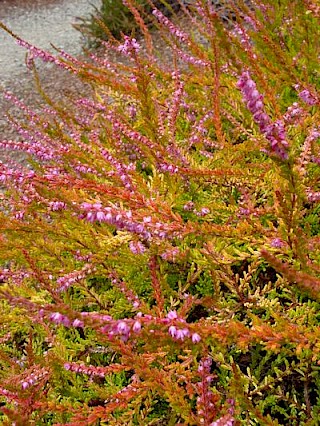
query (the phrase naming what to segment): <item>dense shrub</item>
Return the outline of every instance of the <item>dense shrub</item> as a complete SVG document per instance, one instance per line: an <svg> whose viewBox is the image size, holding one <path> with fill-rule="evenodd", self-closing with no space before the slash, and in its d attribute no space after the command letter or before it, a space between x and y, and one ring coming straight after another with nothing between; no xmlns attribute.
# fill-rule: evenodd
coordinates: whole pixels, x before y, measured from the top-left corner
<svg viewBox="0 0 320 426"><path fill-rule="evenodd" d="M253 11L238 0L233 23L227 25L207 2L197 2L181 21L181 29L155 9L153 13L157 36L167 41L173 59L166 61L153 47L152 38L133 3L128 3L144 35L143 41L126 37L120 42L110 41L106 47L125 56L124 65L93 54L86 64L61 52L56 58L16 38L34 56L66 69L93 86L95 97L76 99L67 108L53 101L38 115L11 94L6 95L25 113L25 121L12 123L22 135L21 142L3 141L1 147L30 153L30 166L2 163L0 175L4 188L1 211L1 340L0 363L2 424L137 425L317 425L319 416L319 287L319 195L319 11L315 2L296 0L257 2Z"/></svg>
<svg viewBox="0 0 320 426"><path fill-rule="evenodd" d="M98 45L103 40L108 40L110 36L120 40L122 35L132 35L135 33L140 33L140 28L139 23L135 20L132 12L126 3L121 0L102 0L101 8L94 8L94 13L88 18L78 18L79 23L75 24L75 28L79 29L84 34L86 34L93 45ZM151 14L154 6L162 12L166 16L171 16L180 10L180 3L176 0L159 0L155 1L153 6L148 0L138 0L135 4L147 25L152 28L152 21Z"/></svg>

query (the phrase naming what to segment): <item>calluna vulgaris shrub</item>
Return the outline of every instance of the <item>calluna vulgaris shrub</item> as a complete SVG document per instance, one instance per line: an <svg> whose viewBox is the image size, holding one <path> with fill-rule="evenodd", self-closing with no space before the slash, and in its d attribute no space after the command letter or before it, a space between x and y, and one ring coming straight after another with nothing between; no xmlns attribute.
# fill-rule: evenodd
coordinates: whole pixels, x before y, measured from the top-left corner
<svg viewBox="0 0 320 426"><path fill-rule="evenodd" d="M139 34L140 27L139 23L134 19L134 15L126 3L121 0L102 0L100 8L94 8L94 13L88 18L78 18L78 23L73 26L86 34L93 45L99 45L99 39L108 40L109 37L114 37L118 39L123 35L131 35L135 32ZM170 16L181 9L178 0L155 0L153 4L146 0L136 0L135 5L142 17L145 23L152 28L152 11L155 7L161 11L165 16Z"/></svg>
<svg viewBox="0 0 320 426"><path fill-rule="evenodd" d="M41 58L73 73L93 88L94 96L75 99L68 108L47 97L48 106L38 114L11 94L5 95L25 114L25 121L11 120L21 135L21 142L3 140L0 147L30 153L30 165L1 164L2 200L1 223L1 421L3 425L278 425L318 425L320 414L319 335L320 237L319 18L319 8L315 1L292 0L253 2L249 8L239 0L233 10L235 20L228 23L205 1L194 2L175 23L154 9L153 17L158 33L170 47L171 59L164 60L153 47L153 40L132 0L126 1L145 37L139 41L128 37L107 43L106 57L91 56L85 63L60 51L55 57L16 37L19 44L34 58ZM126 61L112 64L107 51L117 51Z"/></svg>

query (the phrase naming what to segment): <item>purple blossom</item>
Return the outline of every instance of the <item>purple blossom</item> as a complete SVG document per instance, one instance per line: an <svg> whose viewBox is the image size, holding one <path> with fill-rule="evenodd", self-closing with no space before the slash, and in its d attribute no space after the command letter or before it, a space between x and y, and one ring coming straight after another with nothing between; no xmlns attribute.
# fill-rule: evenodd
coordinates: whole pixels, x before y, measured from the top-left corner
<svg viewBox="0 0 320 426"><path fill-rule="evenodd" d="M238 81L237 86L240 89L247 107L252 114L255 121L259 127L261 132L266 138L269 141L271 150L274 153L280 158L284 160L288 158L287 148L288 150L288 143L286 140L286 135L283 122L279 120L272 122L266 113L264 108L263 97L258 91L256 87L256 83L252 80L249 71L244 71Z"/></svg>
<svg viewBox="0 0 320 426"><path fill-rule="evenodd" d="M187 63L200 67L208 67L210 66L210 62L209 62L204 59L197 58L189 54L188 54L175 46L174 45L174 50L177 54L180 60L182 60Z"/></svg>
<svg viewBox="0 0 320 426"><path fill-rule="evenodd" d="M133 54L137 54L141 48L140 45L135 38L127 37L129 36L124 36L124 43L118 46L117 50L125 55L131 56Z"/></svg>
<svg viewBox="0 0 320 426"><path fill-rule="evenodd" d="M179 168L176 166L172 164L164 163L160 163L162 164L158 164L158 170L163 173L168 172L171 174L177 174L179 172Z"/></svg>
<svg viewBox="0 0 320 426"><path fill-rule="evenodd" d="M38 370L32 372L26 377L24 379L21 384L22 389L25 390L32 386L36 384L41 380L49 376L49 372L46 368L42 368L40 369L36 369Z"/></svg>
<svg viewBox="0 0 320 426"><path fill-rule="evenodd" d="M64 325L65 327L69 327L71 326L71 322L68 317L58 312L54 312L56 313L51 314L49 318L51 321L58 325Z"/></svg>
<svg viewBox="0 0 320 426"><path fill-rule="evenodd" d="M284 241L279 238L275 238L271 241L270 245L275 248L280 248L284 246L285 245Z"/></svg>
<svg viewBox="0 0 320 426"><path fill-rule="evenodd" d="M99 367L91 366L86 366L86 365L82 363L70 362L69 362L64 364L64 369L68 371L74 372L76 373L85 374L91 377L93 376L97 376L103 378L104 378L108 371L108 367L103 367L97 366Z"/></svg>
<svg viewBox="0 0 320 426"><path fill-rule="evenodd" d="M158 20L158 21L166 27L172 35L179 39L183 44L189 45L189 39L188 35L175 25L158 10L156 10L156 9L152 11L152 13Z"/></svg>
<svg viewBox="0 0 320 426"><path fill-rule="evenodd" d="M194 207L194 203L191 201L187 202L183 207L183 209L186 211L192 211Z"/></svg>
<svg viewBox="0 0 320 426"><path fill-rule="evenodd" d="M208 215L210 213L210 209L206 207L202 207L204 208L200 208L202 209L199 211L194 210L194 213L198 216L202 217Z"/></svg>
<svg viewBox="0 0 320 426"><path fill-rule="evenodd" d="M318 99L307 89L304 89L298 93L298 95L302 101L303 100L307 105L311 106L315 105L318 103ZM296 90L299 90L300 86L298 85L295 86Z"/></svg>
<svg viewBox="0 0 320 426"><path fill-rule="evenodd" d="M219 418L219 419L209 424L211 425L208 426L232 426L235 424L235 420L233 416L229 414L228 414L224 416Z"/></svg>
<svg viewBox="0 0 320 426"><path fill-rule="evenodd" d="M145 240L149 240L153 238L159 238L161 239L168 238L168 231L173 232L175 227L174 225L153 221L151 217L148 216L143 218L139 222L133 219L132 210L121 210L117 207L103 207L101 203L88 203L86 202L81 204L80 208L84 211L79 217L93 223L97 221L107 223L114 226L120 230L125 230L129 232L137 234Z"/></svg>
<svg viewBox="0 0 320 426"><path fill-rule="evenodd" d="M104 148L102 148L100 152L104 158L104 159L108 161L114 169L114 172L119 178L127 189L133 189L133 186L131 178L128 172L130 172L132 169L131 165L127 165L122 162L120 162L116 159Z"/></svg>
<svg viewBox="0 0 320 426"><path fill-rule="evenodd" d="M172 310L168 312L167 317L168 319L173 320L178 318L177 312L176 311L172 311Z"/></svg>
<svg viewBox="0 0 320 426"><path fill-rule="evenodd" d="M134 323L132 328L133 332L138 333L141 331L141 322L139 321L135 321L135 323Z"/></svg>
<svg viewBox="0 0 320 426"><path fill-rule="evenodd" d="M83 328L84 326L84 322L78 319L75 319L72 324L73 327L79 328Z"/></svg>
<svg viewBox="0 0 320 426"><path fill-rule="evenodd" d="M197 410L200 417L200 422L206 424L210 424L215 414L215 406L213 400L213 394L209 387L212 380L212 376L210 372L212 361L211 357L205 357L200 361L198 369L200 380L197 384L196 387L199 395L197 399Z"/></svg>
<svg viewBox="0 0 320 426"><path fill-rule="evenodd" d="M168 249L163 253L161 254L161 258L168 261L175 262L177 258L180 254L180 249L176 247L171 247L173 248Z"/></svg>
<svg viewBox="0 0 320 426"><path fill-rule="evenodd" d="M27 63L29 67L31 66L33 59L38 58L48 63L53 63L58 66L60 67L68 70L74 72L74 68L63 61L55 57L49 53L43 50L38 48L27 42L21 39L17 39L16 41L18 45L27 49L29 52Z"/></svg>
<svg viewBox="0 0 320 426"><path fill-rule="evenodd" d="M53 201L49 203L50 209L53 211L58 211L65 210L66 208L66 204L64 202L58 201Z"/></svg>
<svg viewBox="0 0 320 426"><path fill-rule="evenodd" d="M58 290L61 292L66 290L72 285L83 280L94 271L95 271L95 268L91 266L93 265L87 264L79 271L74 271L70 273L58 278L56 283L60 286Z"/></svg>
<svg viewBox="0 0 320 426"><path fill-rule="evenodd" d="M309 202L315 202L320 201L320 192L316 192L309 189L305 192L307 192L307 197Z"/></svg>
<svg viewBox="0 0 320 426"><path fill-rule="evenodd" d="M134 222L132 218L132 213L130 210L126 211L121 211L117 209L109 207L102 207L101 203L82 203L81 208L86 212L79 217L84 218L90 222L100 221L98 222L105 222L115 226L122 231L124 229L130 232L136 233L147 239L151 239L151 234L147 231L145 226L141 223Z"/></svg>
<svg viewBox="0 0 320 426"><path fill-rule="evenodd" d="M303 111L302 109L297 102L295 102L290 106L289 106L286 112L283 117L285 123L288 124L295 124L297 120L301 119L301 118L303 115Z"/></svg>
<svg viewBox="0 0 320 426"><path fill-rule="evenodd" d="M191 337L193 343L195 344L200 342L201 340L201 338L199 334L197 333L193 333Z"/></svg>
<svg viewBox="0 0 320 426"><path fill-rule="evenodd" d="M234 29L231 33L237 38L238 38L243 47L246 52L251 51L252 51L252 57L256 60L257 56L252 50L252 41L244 27L239 25L240 24L235 24ZM251 21L254 26L254 23L251 19Z"/></svg>
<svg viewBox="0 0 320 426"><path fill-rule="evenodd" d="M146 247L139 241L132 241L129 243L129 247L132 253L135 254L141 254L145 253L146 249Z"/></svg>
<svg viewBox="0 0 320 426"><path fill-rule="evenodd" d="M168 330L169 333L172 338L175 338L177 333L177 328L173 325L171 325Z"/></svg>
<svg viewBox="0 0 320 426"><path fill-rule="evenodd" d="M127 287L127 284L123 281L118 279L116 275L112 273L111 272L110 277L112 280L112 284L118 288L126 297L129 302L133 304L132 305L136 310L140 305L140 301L138 297L131 289Z"/></svg>
<svg viewBox="0 0 320 426"><path fill-rule="evenodd" d="M190 333L189 329L188 328L185 328L181 329L177 329L175 338L179 340L183 340L187 337L189 337Z"/></svg>
<svg viewBox="0 0 320 426"><path fill-rule="evenodd" d="M117 330L119 333L120 334L124 335L128 335L130 331L130 327L125 323L127 322L121 321L120 321L117 326Z"/></svg>
<svg viewBox="0 0 320 426"><path fill-rule="evenodd" d="M136 117L137 113L137 109L135 105L133 104L131 104L128 108L129 115L132 120L134 120Z"/></svg>

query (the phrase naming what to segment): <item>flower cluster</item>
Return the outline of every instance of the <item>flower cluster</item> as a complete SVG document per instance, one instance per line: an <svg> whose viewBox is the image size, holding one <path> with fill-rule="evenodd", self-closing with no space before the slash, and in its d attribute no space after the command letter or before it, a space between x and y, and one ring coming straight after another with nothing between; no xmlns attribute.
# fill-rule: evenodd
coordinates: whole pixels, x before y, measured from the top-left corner
<svg viewBox="0 0 320 426"><path fill-rule="evenodd" d="M279 120L272 122L271 121L265 110L262 96L257 89L256 84L251 77L249 71L244 71L238 81L237 86L240 89L247 107L252 114L255 121L258 125L262 134L266 137L270 144L271 151L284 160L288 158L287 147L288 149L288 143L286 140L286 135L283 122Z"/></svg>
<svg viewBox="0 0 320 426"><path fill-rule="evenodd" d="M158 20L158 21L166 27L172 35L176 37L181 42L188 46L190 42L189 41L189 36L179 28L175 25L157 9L153 9L152 13Z"/></svg>
<svg viewBox="0 0 320 426"><path fill-rule="evenodd" d="M0 248L1 358L0 418L9 424L29 424L43 418L55 424L117 423L160 424L179 422L186 425L233 426L238 423L276 423L289 417L294 424L307 423L317 416L320 402L315 400L317 378L309 373L307 390L302 376L295 372L315 370L320 351L317 345L317 299L320 287L319 268L320 225L316 214L320 200L319 172L320 158L316 76L314 66L317 43L309 36L315 28L312 10L304 10L304 2L283 1L283 8L266 7L264 17L256 3L249 0L222 1L182 0L179 9L187 14L184 20L179 15L169 19L172 1L147 15L155 6L122 0L140 27L139 40L122 34L122 41L109 37L107 52L91 53L88 63L61 50L58 59L21 42L30 51L29 64L37 57L77 74L86 83L81 100L67 99L61 103L47 97L51 107L37 113L9 94L5 96L21 114L9 116L21 142L7 139L0 146L12 151L27 151L31 164L0 161L0 182L7 187L0 191ZM279 370L286 379L280 386L264 386L279 380ZM258 153L260 141L272 159ZM155 40L149 28L151 21L159 31ZM242 385L248 382L248 370L255 388ZM280 30L271 32L276 22L284 23ZM301 409L301 388L307 402ZM271 367L262 376L260 365ZM303 10L303 20L295 16Z"/></svg>
<svg viewBox="0 0 320 426"><path fill-rule="evenodd" d="M134 188L131 177L130 178L129 172L133 170L134 166L131 164L127 165L115 159L113 155L105 149L101 149L101 153L104 159L108 161L113 167L114 169L110 174L110 175L115 174L119 177L121 182L123 183L124 187L130 190L133 190Z"/></svg>
<svg viewBox="0 0 320 426"><path fill-rule="evenodd" d="M301 120L302 117L303 119L303 110L297 102L295 102L290 106L289 106L286 112L283 117L284 121L286 125L293 124L295 124Z"/></svg>
<svg viewBox="0 0 320 426"><path fill-rule="evenodd" d="M119 335L122 341L127 341L131 335L131 332L135 333L139 333L142 327L140 319L130 320L126 319L120 320L116 320L110 319L108 324L104 325L101 329L101 333L107 334L110 339L114 338L114 337ZM138 314L136 318L139 318Z"/></svg>
<svg viewBox="0 0 320 426"><path fill-rule="evenodd" d="M118 336L122 341L126 341L131 337L132 333L137 334L141 332L143 328L148 329L152 333L155 326L166 327L168 330L168 334L175 340L183 341L188 337L195 344L201 342L201 337L197 332L192 332L184 319L178 316L177 311L169 311L165 318L161 318L139 312L135 316L134 318L127 318L116 320L109 315L103 315L92 312L82 312L81 315L84 319L97 322L101 327L100 329L102 333L108 335L109 339L113 339ZM55 322L65 325L69 327L71 325L71 321L61 314L55 313L54 318ZM76 319L72 324L75 327L80 325L75 325L75 322L81 322Z"/></svg>
<svg viewBox="0 0 320 426"><path fill-rule="evenodd" d="M174 50L179 58L181 60L189 64L193 65L197 67L201 67L206 68L210 66L210 62L204 59L198 58L183 51L177 47L175 45Z"/></svg>
<svg viewBox="0 0 320 426"><path fill-rule="evenodd" d="M215 415L215 401L213 393L209 387L213 379L213 377L210 371L212 363L212 359L209 357L205 357L200 361L198 369L198 373L201 380L196 386L198 395L197 402L197 408L198 414L200 418L200 422L209 425L213 419Z"/></svg>
<svg viewBox="0 0 320 426"><path fill-rule="evenodd" d="M146 247L142 242L138 241L130 241L129 246L130 249L133 254L141 254L145 253L146 249Z"/></svg>
<svg viewBox="0 0 320 426"><path fill-rule="evenodd" d="M132 306L136 309L140 306L141 302L138 296L130 289L128 287L124 281L117 278L116 274L112 273L114 274L110 274L110 278L113 285L119 289L125 296L130 303L132 303ZM135 253L133 254L138 254L136 253Z"/></svg>
<svg viewBox="0 0 320 426"><path fill-rule="evenodd" d="M309 188L306 192L307 193L307 197L309 202L316 202L320 201L320 192L318 191L314 191Z"/></svg>
<svg viewBox="0 0 320 426"><path fill-rule="evenodd" d="M161 258L170 262L174 262L178 259L181 254L181 252L179 248L177 247L171 247L166 250L161 254Z"/></svg>
<svg viewBox="0 0 320 426"><path fill-rule="evenodd" d="M186 321L182 318L178 316L176 311L169 311L166 318L162 321L165 323L169 322L171 324L168 329L168 333L173 339L182 341L190 337L193 343L199 343L201 340L201 336L197 333L191 333L189 328L186 324Z"/></svg>
<svg viewBox="0 0 320 426"><path fill-rule="evenodd" d="M19 271L13 271L12 269L8 268L3 268L5 269L0 269L0 283L3 283L9 281L13 282L16 286L22 284L25 279L30 277L33 275L29 272L21 270Z"/></svg>
<svg viewBox="0 0 320 426"><path fill-rule="evenodd" d="M61 201L52 201L49 203L49 207L51 211L58 211L65 210L67 206L66 203L65 203Z"/></svg>
<svg viewBox="0 0 320 426"><path fill-rule="evenodd" d="M108 368L106 367L102 367L86 366L85 364L81 363L81 364L74 362L69 362L64 364L64 366L65 370L83 374L85 374L91 377L96 376L103 378L105 377L105 376L108 372Z"/></svg>
<svg viewBox="0 0 320 426"><path fill-rule="evenodd" d="M139 51L141 47L140 45L135 38L127 37L129 36L124 36L124 43L120 45L119 45L117 50L125 55L132 56L132 54L137 54Z"/></svg>
<svg viewBox="0 0 320 426"><path fill-rule="evenodd" d="M19 46L20 46L28 50L29 54L27 65L28 64L31 68L33 60L38 58L45 62L50 63L52 63L58 66L71 72L74 72L74 68L63 61L57 58L51 54L44 50L36 47L33 45L19 38L18 37L16 41Z"/></svg>
<svg viewBox="0 0 320 426"><path fill-rule="evenodd" d="M303 102L310 106L316 105L318 103L318 99L316 98L314 94L311 93L308 89L304 89L298 93L298 95ZM295 89L298 90L300 89L300 85L295 85Z"/></svg>
<svg viewBox="0 0 320 426"><path fill-rule="evenodd" d="M84 326L84 322L78 319L74 319L72 322L68 316L64 315L59 312L54 312L49 316L49 320L58 325L62 325L68 328L71 327L79 328L83 328ZM43 316L43 312L41 311L38 313L42 316Z"/></svg>
<svg viewBox="0 0 320 426"><path fill-rule="evenodd" d="M6 398L11 401L17 400L18 398L18 394L10 391L2 387L0 387L0 395L4 396Z"/></svg>
<svg viewBox="0 0 320 426"><path fill-rule="evenodd" d="M277 237L277 238L272 239L270 243L271 247L276 248L283 248L281 247L285 246L285 242L281 239Z"/></svg>
<svg viewBox="0 0 320 426"><path fill-rule="evenodd" d="M80 215L80 219L85 219L90 222L103 222L114 226L119 230L124 230L138 235L145 240L150 240L153 238L157 238L162 239L170 237L170 233L174 234L177 226L159 222L152 219L151 216L146 216L138 221L133 218L133 214L131 210L122 210L114 206L112 207L103 207L101 203L89 203L85 202L79 207L85 212Z"/></svg>
<svg viewBox="0 0 320 426"><path fill-rule="evenodd" d="M21 184L32 180L35 176L35 172L31 170L26 170L14 168L9 167L2 162L0 160L0 183L5 184L14 184L12 183Z"/></svg>
<svg viewBox="0 0 320 426"><path fill-rule="evenodd" d="M49 370L45 368L42 368L37 371L34 371L24 378L21 385L22 389L25 390L32 386L36 385L38 383L42 380L49 377Z"/></svg>
<svg viewBox="0 0 320 426"><path fill-rule="evenodd" d="M157 167L160 172L163 173L177 174L179 172L179 168L175 165L166 163L159 163Z"/></svg>
<svg viewBox="0 0 320 426"><path fill-rule="evenodd" d="M95 270L95 266L94 268L91 264L87 264L79 271L74 271L57 279L57 285L59 286L58 291L63 292L61 291L66 291L68 288L74 284L83 280L89 275L93 273Z"/></svg>

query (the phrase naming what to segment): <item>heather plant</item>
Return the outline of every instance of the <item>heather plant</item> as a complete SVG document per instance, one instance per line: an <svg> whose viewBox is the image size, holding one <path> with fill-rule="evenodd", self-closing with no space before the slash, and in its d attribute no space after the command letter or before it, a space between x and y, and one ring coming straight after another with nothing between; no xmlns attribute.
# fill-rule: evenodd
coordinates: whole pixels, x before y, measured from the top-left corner
<svg viewBox="0 0 320 426"><path fill-rule="evenodd" d="M120 0L102 0L100 8L95 7L94 11L88 19L78 18L78 23L74 25L76 29L80 30L90 41L92 45L99 46L102 40L108 40L111 36L121 40L121 35L131 35L134 33L139 33L141 28L139 23L134 19L134 15L130 9L130 5ZM154 7L158 9L167 16L171 16L180 9L179 1L173 0L166 1L162 0L156 0L153 4L145 0L139 0L135 2L135 6L139 11L145 23L152 27L152 20L150 16Z"/></svg>
<svg viewBox="0 0 320 426"><path fill-rule="evenodd" d="M135 2L126 2L143 34L141 40L124 35L120 42L111 37L103 57L91 53L87 61L77 59L60 50L55 57L12 34L29 53L28 64L38 78L32 58L41 58L71 72L92 86L93 96L69 99L61 105L42 92L49 105L39 114L9 92L5 95L25 113L25 120L11 122L21 136L21 141L2 140L1 147L30 154L30 164L1 163L2 203L0 220L1 232L1 385L0 389L2 424L109 425L318 425L320 404L319 355L319 199L319 9L315 1L275 1L246 3L240 0L233 3L231 21L220 8L204 1L183 7L179 21L172 21L153 6L155 34L146 27ZM164 38L172 55L164 59L154 47L154 37ZM109 51L124 56L124 62L111 62Z"/></svg>

